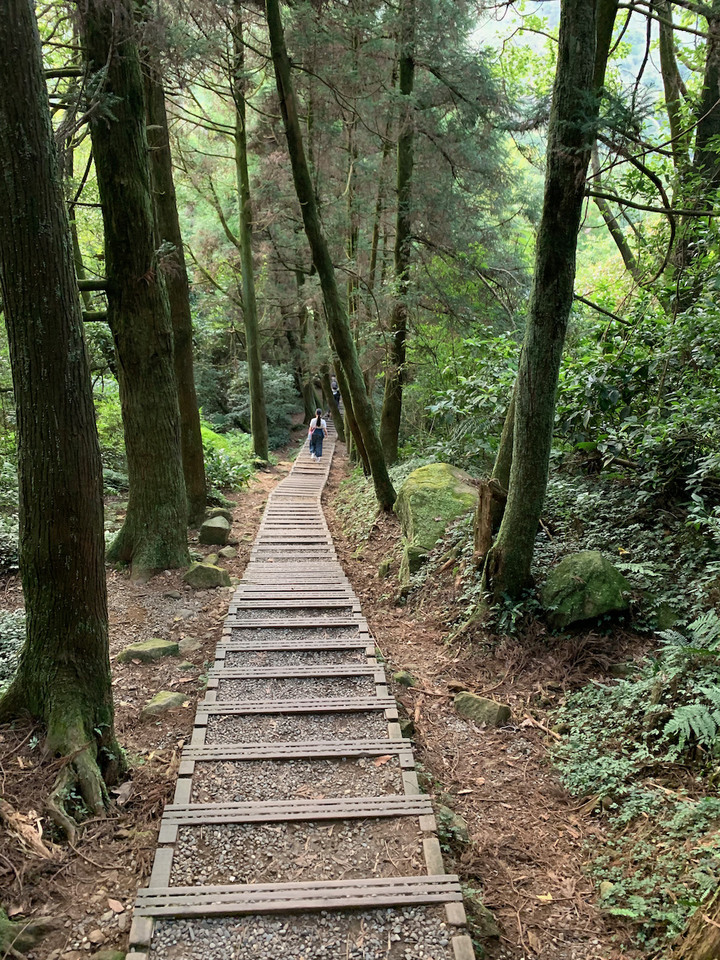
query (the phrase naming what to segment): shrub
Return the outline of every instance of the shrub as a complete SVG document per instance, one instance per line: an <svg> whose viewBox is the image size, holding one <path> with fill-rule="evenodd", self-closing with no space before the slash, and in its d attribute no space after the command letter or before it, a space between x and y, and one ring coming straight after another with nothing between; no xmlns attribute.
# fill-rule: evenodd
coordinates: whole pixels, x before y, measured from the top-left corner
<svg viewBox="0 0 720 960"><path fill-rule="evenodd" d="M127 470L123 427L120 400L117 384L113 381L111 386L106 386L101 394L95 397L95 404L96 420L103 467L109 470L124 474Z"/></svg>
<svg viewBox="0 0 720 960"><path fill-rule="evenodd" d="M0 695L11 681L17 669L20 653L25 637L25 614L23 610L17 610L13 612L0 610Z"/></svg>
<svg viewBox="0 0 720 960"><path fill-rule="evenodd" d="M206 484L210 488L237 490L248 483L253 471L253 462L252 441L248 435L236 432L221 434L216 433L206 424L201 425L205 462Z"/></svg>

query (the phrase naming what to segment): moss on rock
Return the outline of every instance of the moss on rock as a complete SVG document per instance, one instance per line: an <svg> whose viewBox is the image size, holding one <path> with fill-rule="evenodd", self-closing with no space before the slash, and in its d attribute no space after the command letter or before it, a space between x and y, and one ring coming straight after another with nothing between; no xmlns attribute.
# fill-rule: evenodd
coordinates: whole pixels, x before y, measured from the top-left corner
<svg viewBox="0 0 720 960"><path fill-rule="evenodd" d="M195 589L210 589L222 586L230 586L231 582L230 577L225 569L208 563L193 563L183 576L184 581Z"/></svg>
<svg viewBox="0 0 720 960"><path fill-rule="evenodd" d="M165 657L178 655L179 651L178 643L173 641L159 638L153 638L148 640L131 644L120 653L116 659L120 662L127 662L136 659L142 662L150 662Z"/></svg>
<svg viewBox="0 0 720 960"><path fill-rule="evenodd" d="M435 463L421 467L410 474L400 488L394 509L400 520L405 542L400 571L401 580L405 580L420 568L426 557L453 521L475 510L478 497L477 489L471 485L469 475L460 469L444 463Z"/></svg>
<svg viewBox="0 0 720 960"><path fill-rule="evenodd" d="M182 707L186 701L184 694L168 691L159 691L151 700L147 702L141 713L142 718L160 716L174 709Z"/></svg>
<svg viewBox="0 0 720 960"><path fill-rule="evenodd" d="M630 585L621 573L599 551L583 551L564 558L549 574L541 592L541 601L552 625L558 628L564 628L574 623L594 619L609 613L625 612L629 606L628 599Z"/></svg>

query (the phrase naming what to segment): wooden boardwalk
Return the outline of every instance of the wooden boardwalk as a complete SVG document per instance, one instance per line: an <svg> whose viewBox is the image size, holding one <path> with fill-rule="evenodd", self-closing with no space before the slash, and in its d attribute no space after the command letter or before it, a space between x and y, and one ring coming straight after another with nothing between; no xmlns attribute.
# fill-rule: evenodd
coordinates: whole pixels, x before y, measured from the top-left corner
<svg viewBox="0 0 720 960"><path fill-rule="evenodd" d="M184 748L173 803L165 807L150 883L137 895L127 960L216 960L254 956L258 960L360 959L365 960L473 960L458 877L445 874L432 805L419 789L410 740L402 738L396 706L358 601L337 560L320 502L336 440L331 422L321 462L312 462L306 443L288 477L271 494L245 575L232 599L203 702L199 703L191 743ZM287 865L281 876L264 877L264 863ZM332 837L344 831L350 839L339 855ZM387 838L403 837L404 847L388 847ZM265 929L262 924L279 918L288 922ZM312 857L306 852L319 844L320 854ZM306 939L298 944L300 926Z"/></svg>

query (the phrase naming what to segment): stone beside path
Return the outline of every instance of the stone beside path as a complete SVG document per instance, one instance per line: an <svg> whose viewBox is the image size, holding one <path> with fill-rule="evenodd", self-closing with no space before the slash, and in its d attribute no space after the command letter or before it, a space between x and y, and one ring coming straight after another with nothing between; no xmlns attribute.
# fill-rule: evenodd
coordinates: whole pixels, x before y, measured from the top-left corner
<svg viewBox="0 0 720 960"><path fill-rule="evenodd" d="M183 752L173 803L165 807L149 886L138 891L127 960L370 960L474 960L458 878L445 874L431 801L420 792L410 740L402 738L397 711L359 603L338 562L320 502L335 444L336 433L330 420L321 462L312 462L306 442L289 476L272 492L245 574L233 597L204 700L198 706L192 740Z"/></svg>

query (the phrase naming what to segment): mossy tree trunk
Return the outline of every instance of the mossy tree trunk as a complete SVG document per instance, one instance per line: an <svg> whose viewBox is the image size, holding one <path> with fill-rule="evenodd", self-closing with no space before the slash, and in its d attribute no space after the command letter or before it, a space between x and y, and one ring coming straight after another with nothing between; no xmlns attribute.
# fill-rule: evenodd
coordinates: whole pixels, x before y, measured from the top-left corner
<svg viewBox="0 0 720 960"><path fill-rule="evenodd" d="M108 644L101 465L88 366L83 342L81 304L75 279L72 242L51 125L38 30L31 0L7 0L0 22L0 49L14 54L0 58L0 276L17 409L20 552L20 567L27 617L27 634L17 675L0 703L0 718L5 720L26 711L46 725L50 754L67 759L52 799L51 813L70 833L74 828L62 805L67 792L79 784L87 808L94 815L102 815L107 798L105 783L116 779L122 764L115 738Z"/></svg>
<svg viewBox="0 0 720 960"><path fill-rule="evenodd" d="M104 71L103 88L113 99L111 111L97 115L91 122L92 143L104 225L109 325L115 342L130 487L126 520L108 552L108 559L131 564L133 576L144 578L161 569L181 567L190 561L187 546L187 503L182 463L179 408L173 356L173 332L163 274L166 266L156 244L149 168L143 83L131 0L119 0L111 5L103 0L87 0L83 23L85 51L91 71Z"/></svg>
<svg viewBox="0 0 720 960"><path fill-rule="evenodd" d="M386 368L384 396L380 425L380 435L386 461L391 464L397 461L400 424L402 411L402 396L405 374L410 256L412 244L412 213L411 209L414 138L414 110L412 101L415 66L414 60L415 34L415 0L402 0L401 6L399 74L400 109L397 154L397 210L394 255L395 278L397 287L392 311L390 351Z"/></svg>
<svg viewBox="0 0 720 960"><path fill-rule="evenodd" d="M333 419L340 442L345 443L346 439L342 414L333 394L330 375L328 365L324 364L321 368L320 374L323 393L326 404L326 409L330 411Z"/></svg>
<svg viewBox="0 0 720 960"><path fill-rule="evenodd" d="M242 24L242 6L240 0L235 0L233 27L233 61L232 92L236 110L234 139L238 202L240 250L241 256L243 312L246 340L250 400L251 428L255 456L264 461L269 457L268 432L255 285L252 246L252 212L247 147L244 51Z"/></svg>
<svg viewBox="0 0 720 960"><path fill-rule="evenodd" d="M339 293L334 267L320 221L315 194L305 154L280 13L279 0L265 0L272 55L281 110L287 139L295 189L301 208L305 230L321 284L329 333L344 373L348 394L343 393L342 384L338 378L346 407L350 406L364 445L371 471L377 500L383 509L390 509L395 501L395 492L389 476L371 406L365 385L346 311Z"/></svg>
<svg viewBox="0 0 720 960"><path fill-rule="evenodd" d="M162 80L153 63L148 63L145 69L145 84L148 125L148 140L157 235L160 247L169 246L169 252L164 262L164 275L170 308L173 333L173 353L179 405L182 461L188 507L188 518L191 525L198 525L204 518L207 493L200 419L194 379L192 318L190 306L188 278L178 214L164 92Z"/></svg>
<svg viewBox="0 0 720 960"><path fill-rule="evenodd" d="M525 338L516 382L512 461L507 502L497 538L485 561L484 584L497 601L504 593L516 598L528 585L537 528L546 491L558 377L567 324L573 299L577 238L584 199L586 173L595 136L598 108L594 63L596 50L597 0L562 0L558 59L548 133L547 162L543 208L537 240L534 276Z"/></svg>

